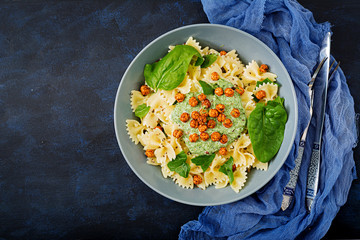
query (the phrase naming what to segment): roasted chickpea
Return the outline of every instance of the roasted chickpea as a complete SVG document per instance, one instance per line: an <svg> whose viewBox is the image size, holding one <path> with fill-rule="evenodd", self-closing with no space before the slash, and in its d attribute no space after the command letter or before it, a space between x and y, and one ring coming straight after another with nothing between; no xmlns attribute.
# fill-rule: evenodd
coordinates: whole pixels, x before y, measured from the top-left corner
<svg viewBox="0 0 360 240"><path fill-rule="evenodd" d="M201 124L206 124L207 122L207 117L206 117L203 115L202 115L198 118L198 122L201 126Z"/></svg>
<svg viewBox="0 0 360 240"><path fill-rule="evenodd" d="M175 96L176 101L179 102L183 102L185 98L185 95L179 92L179 94L178 92Z"/></svg>
<svg viewBox="0 0 360 240"><path fill-rule="evenodd" d="M201 132L205 132L207 129L208 128L207 125L199 125L198 130Z"/></svg>
<svg viewBox="0 0 360 240"><path fill-rule="evenodd" d="M198 175L194 175L193 178L193 182L196 186L197 185L202 183L202 177Z"/></svg>
<svg viewBox="0 0 360 240"><path fill-rule="evenodd" d="M227 149L224 147L223 147L219 149L219 154L222 155L226 155L227 153Z"/></svg>
<svg viewBox="0 0 360 240"><path fill-rule="evenodd" d="M230 128L233 124L231 120L229 119L225 119L223 122L223 126L227 128Z"/></svg>
<svg viewBox="0 0 360 240"><path fill-rule="evenodd" d="M193 107L197 106L198 102L198 101L195 97L191 97L189 100L189 105Z"/></svg>
<svg viewBox="0 0 360 240"><path fill-rule="evenodd" d="M244 88L240 87L236 88L235 91L241 95L245 92Z"/></svg>
<svg viewBox="0 0 360 240"><path fill-rule="evenodd" d="M200 115L201 114L197 111L193 111L191 114L191 117L196 120L197 118L198 120L198 118Z"/></svg>
<svg viewBox="0 0 360 240"><path fill-rule="evenodd" d="M220 52L221 57L222 56L227 54L227 52L223 50L221 51Z"/></svg>
<svg viewBox="0 0 360 240"><path fill-rule="evenodd" d="M183 135L183 131L178 129L176 130L174 130L173 135L175 138L179 138Z"/></svg>
<svg viewBox="0 0 360 240"><path fill-rule="evenodd" d="M155 149L148 149L145 151L145 155L148 157L155 157L154 150Z"/></svg>
<svg viewBox="0 0 360 240"><path fill-rule="evenodd" d="M196 142L198 140L199 136L198 134L194 133L195 134L191 134L189 137L190 142Z"/></svg>
<svg viewBox="0 0 360 240"><path fill-rule="evenodd" d="M197 128L199 125L198 121L194 119L190 121L190 127L195 128Z"/></svg>
<svg viewBox="0 0 360 240"><path fill-rule="evenodd" d="M202 94L198 95L198 99L199 101L203 101L207 98L205 94L204 93L200 93Z"/></svg>
<svg viewBox="0 0 360 240"><path fill-rule="evenodd" d="M225 96L230 97L232 97L234 94L234 90L230 88L226 88L224 92L225 94Z"/></svg>
<svg viewBox="0 0 360 240"><path fill-rule="evenodd" d="M221 137L221 134L218 132L213 132L211 135L211 140L214 141L219 141Z"/></svg>
<svg viewBox="0 0 360 240"><path fill-rule="evenodd" d="M215 89L214 93L219 96L223 95L224 92L222 88L220 87L219 87Z"/></svg>
<svg viewBox="0 0 360 240"><path fill-rule="evenodd" d="M150 93L150 89L147 85L143 85L140 87L140 91L143 96L145 96L149 94Z"/></svg>
<svg viewBox="0 0 360 240"><path fill-rule="evenodd" d="M217 104L216 107L216 108L219 113L223 113L225 109L225 105L221 104Z"/></svg>
<svg viewBox="0 0 360 240"><path fill-rule="evenodd" d="M185 123L186 122L190 119L190 115L187 113L185 112L181 114L180 119L181 121Z"/></svg>
<svg viewBox="0 0 360 240"><path fill-rule="evenodd" d="M210 119L207 124L207 127L210 128L214 128L216 126L216 122L214 120Z"/></svg>
<svg viewBox="0 0 360 240"><path fill-rule="evenodd" d="M218 117L219 112L217 111L219 110L214 109L210 109L209 112L209 116L211 117L215 117L213 118Z"/></svg>
<svg viewBox="0 0 360 240"><path fill-rule="evenodd" d="M208 117L209 113L208 115L208 110L204 109L201 109L199 112L201 116L203 116Z"/></svg>
<svg viewBox="0 0 360 240"><path fill-rule="evenodd" d="M211 103L208 99L204 99L206 100L202 101L202 106L206 108L210 108L211 104Z"/></svg>
<svg viewBox="0 0 360 240"><path fill-rule="evenodd" d="M222 144L226 144L228 140L228 137L224 134L223 134L220 139L220 141Z"/></svg>
<svg viewBox="0 0 360 240"><path fill-rule="evenodd" d="M206 132L202 132L200 135L200 139L204 141L208 140L209 138L209 134Z"/></svg>
<svg viewBox="0 0 360 240"><path fill-rule="evenodd" d="M230 114L235 118L238 118L240 115L240 111L238 109L234 108L234 110L233 108Z"/></svg>
<svg viewBox="0 0 360 240"><path fill-rule="evenodd" d="M234 172L236 169L236 165L234 163L232 166L232 171Z"/></svg>
<svg viewBox="0 0 360 240"><path fill-rule="evenodd" d="M220 122L223 122L226 118L227 117L223 114L219 114L218 118L216 119Z"/></svg>
<svg viewBox="0 0 360 240"><path fill-rule="evenodd" d="M161 126L157 126L153 129L160 129L158 130L163 131L163 128Z"/></svg>
<svg viewBox="0 0 360 240"><path fill-rule="evenodd" d="M257 99L262 99L266 96L266 92L263 90L259 90L261 91L258 91L255 95Z"/></svg>
<svg viewBox="0 0 360 240"><path fill-rule="evenodd" d="M262 64L259 69L259 71L263 73L267 72L268 68L269 68L268 65L264 64Z"/></svg>
<svg viewBox="0 0 360 240"><path fill-rule="evenodd" d="M213 72L211 75L211 79L214 81L220 80L219 79L220 77L218 73L217 72Z"/></svg>

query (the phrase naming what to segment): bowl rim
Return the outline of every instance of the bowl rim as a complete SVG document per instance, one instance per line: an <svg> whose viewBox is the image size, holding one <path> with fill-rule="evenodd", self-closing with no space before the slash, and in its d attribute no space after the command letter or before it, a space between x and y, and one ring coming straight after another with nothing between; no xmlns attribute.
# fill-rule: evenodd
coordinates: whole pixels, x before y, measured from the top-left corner
<svg viewBox="0 0 360 240"><path fill-rule="evenodd" d="M116 93L116 96L114 106L114 128L117 141L123 156L127 163L131 169L140 180L153 190L159 194L167 198L177 202L189 205L196 206L214 206L219 205L226 204L238 201L247 197L253 194L270 182L273 178L279 171L286 161L292 148L293 147L289 147L285 153L286 156L283 161L273 172L263 184L260 184L246 194L238 198L213 203L209 202L201 203L196 203L183 200L173 197L162 191L156 188L149 183L144 179L141 176L132 164L123 153L125 149L122 147L120 139L119 130L116 124L117 120L117 111L119 102L118 100L123 81L128 72L132 67L132 66L142 54L147 49L160 39L175 32L180 31L184 29L198 27L215 27L224 28L232 31L236 31L240 33L245 35L258 43L268 50L271 55L275 58L279 60L280 66L284 71L285 74L290 81L290 89L291 93L295 96L294 107L294 126L297 127L298 123L298 104L296 98L296 94L293 82L287 70L279 57L263 42L257 38L250 34L246 32L230 26L220 24L202 23L197 24L192 24L176 28L165 33L157 37L145 46L135 57L128 66L122 77ZM296 134L297 131L293 131L291 137L291 146L293 146Z"/></svg>

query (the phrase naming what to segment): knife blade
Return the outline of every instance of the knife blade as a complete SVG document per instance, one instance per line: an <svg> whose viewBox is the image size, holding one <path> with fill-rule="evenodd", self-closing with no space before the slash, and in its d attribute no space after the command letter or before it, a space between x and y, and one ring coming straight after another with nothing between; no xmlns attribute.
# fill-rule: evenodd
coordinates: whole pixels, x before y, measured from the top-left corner
<svg viewBox="0 0 360 240"><path fill-rule="evenodd" d="M325 37L322 43L322 47L320 53L319 59L327 58L327 60L324 64L324 66L319 73L317 84L315 91L318 97L314 99L314 106L320 106L320 110L314 114L316 130L315 131L313 147L310 162L307 178L306 199L306 206L308 211L311 211L312 205L317 193L318 189L320 168L321 150L321 142L325 113L327 94L329 72L330 52L330 46L331 34L332 33L328 32Z"/></svg>

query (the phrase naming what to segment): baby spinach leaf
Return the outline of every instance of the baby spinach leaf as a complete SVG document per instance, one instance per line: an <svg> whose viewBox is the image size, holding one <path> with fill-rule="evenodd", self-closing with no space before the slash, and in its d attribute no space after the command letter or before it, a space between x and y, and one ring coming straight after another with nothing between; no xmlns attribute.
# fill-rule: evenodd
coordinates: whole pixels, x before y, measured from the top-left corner
<svg viewBox="0 0 360 240"><path fill-rule="evenodd" d="M280 86L280 84L276 82L272 81L268 78L267 78L262 81L257 81L256 83L256 87L258 87L263 84L266 83L272 83L277 85Z"/></svg>
<svg viewBox="0 0 360 240"><path fill-rule="evenodd" d="M185 178L187 178L190 171L190 166L187 162L186 164L187 157L186 153L183 151L178 154L177 154L175 159L169 162L167 165L170 170L173 171L177 172L179 175Z"/></svg>
<svg viewBox="0 0 360 240"><path fill-rule="evenodd" d="M138 106L135 111L135 116L140 117L138 118L143 118L148 113L150 109L150 107L145 104L142 104Z"/></svg>
<svg viewBox="0 0 360 240"><path fill-rule="evenodd" d="M234 180L234 177L232 169L233 163L233 158L232 156L220 167L219 171L225 174L229 177L230 182L231 184Z"/></svg>
<svg viewBox="0 0 360 240"><path fill-rule="evenodd" d="M194 65L197 66L201 66L203 64L204 60L204 58L202 57L198 57Z"/></svg>
<svg viewBox="0 0 360 240"><path fill-rule="evenodd" d="M287 119L287 113L283 105L283 101L280 97L272 101L268 101L266 105L260 102L256 104L255 109L251 113L248 120L248 131L251 141L255 155L259 161L264 162L264 163L270 161L275 155L278 151L282 143L284 136L285 126Z"/></svg>
<svg viewBox="0 0 360 240"><path fill-rule="evenodd" d="M210 66L216 61L218 56L214 54L209 54L204 56L204 61L201 65L201 68L206 68Z"/></svg>
<svg viewBox="0 0 360 240"><path fill-rule="evenodd" d="M204 173L205 172L211 164L213 160L215 157L215 153L214 153L210 155L201 155L196 157L190 160L198 166L202 166L201 167Z"/></svg>
<svg viewBox="0 0 360 240"><path fill-rule="evenodd" d="M199 82L202 88L205 95L215 94L214 93L214 88L210 85L204 81L200 80L199 81Z"/></svg>
<svg viewBox="0 0 360 240"><path fill-rule="evenodd" d="M188 68L191 61L194 55L201 59L201 55L194 47L186 45L176 45L175 48L159 61L152 64L146 64L144 70L144 75L146 83L152 88L156 90L159 89L167 90L171 90L179 86L184 79Z"/></svg>

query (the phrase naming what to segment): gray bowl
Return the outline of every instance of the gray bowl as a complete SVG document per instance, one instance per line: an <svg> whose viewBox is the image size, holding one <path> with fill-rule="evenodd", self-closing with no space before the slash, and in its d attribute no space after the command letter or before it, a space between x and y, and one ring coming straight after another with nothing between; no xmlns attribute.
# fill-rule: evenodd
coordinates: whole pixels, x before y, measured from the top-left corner
<svg viewBox="0 0 360 240"><path fill-rule="evenodd" d="M200 206L220 205L236 201L246 197L255 192L269 182L282 166L286 159L292 147L296 132L298 115L296 96L292 82L288 73L281 61L264 43L249 34L231 27L213 24L196 24L175 29L159 37L146 46L135 58L131 63L123 76L118 89L115 101L114 114L114 122L117 139L121 150L129 166L140 179L153 190L170 199L186 204ZM130 106L130 94L131 90L138 89L144 82L143 71L145 64L154 62L166 54L170 45L182 44L191 36L199 41L202 47L208 46L215 49L229 51L233 49L237 51L242 62L246 64L252 60L262 63L266 63L270 65L271 71L277 74L277 79L281 86L278 94L285 99L285 105L288 115L288 120L286 124L284 139L279 151L273 160L269 161L269 167L267 171L262 171L253 169L250 173L244 187L239 193L235 193L229 186L222 189L217 189L213 186L208 187L205 191L198 188L190 189L185 189L177 185L170 178L164 179L161 173L160 167L149 165L146 162L146 157L143 149L140 144L136 145L130 140L126 130L126 119L137 119L133 113Z"/></svg>

